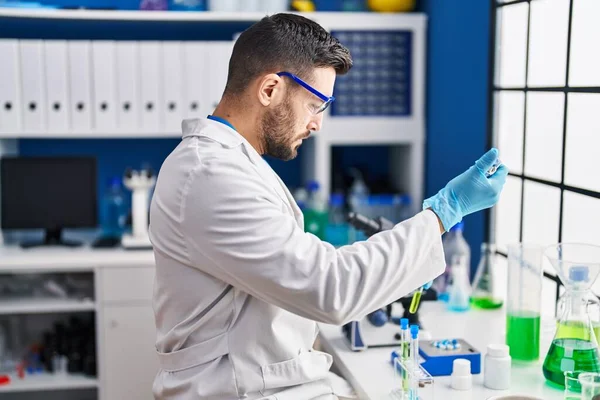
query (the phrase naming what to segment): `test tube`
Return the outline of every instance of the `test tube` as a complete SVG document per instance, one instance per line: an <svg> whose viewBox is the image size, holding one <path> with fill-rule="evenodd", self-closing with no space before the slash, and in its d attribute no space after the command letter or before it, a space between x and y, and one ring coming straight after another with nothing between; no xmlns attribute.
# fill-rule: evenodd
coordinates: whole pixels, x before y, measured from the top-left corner
<svg viewBox="0 0 600 400"><path fill-rule="evenodd" d="M425 287L420 287L413 295L409 309L409 312L412 314L416 313L417 310L420 303L420 302L424 288Z"/></svg>
<svg viewBox="0 0 600 400"><path fill-rule="evenodd" d="M409 347L410 343L409 328L409 320L406 318L400 318L401 332L401 340L402 352L401 356L403 360L407 360L409 357Z"/></svg>
<svg viewBox="0 0 600 400"><path fill-rule="evenodd" d="M401 332L401 358L405 366L409 358L410 333L409 332L409 322L407 318L400 318ZM402 370L402 389L409 392L410 378L407 371L404 367Z"/></svg>
<svg viewBox="0 0 600 400"><path fill-rule="evenodd" d="M491 177L496 171L501 164L502 163L500 159L498 158L486 173L487 178L488 177Z"/></svg>
<svg viewBox="0 0 600 400"><path fill-rule="evenodd" d="M410 328L411 337L410 346L411 368L410 387L410 400L417 400L418 398L419 377L420 371L418 360L418 341L419 325L411 325Z"/></svg>

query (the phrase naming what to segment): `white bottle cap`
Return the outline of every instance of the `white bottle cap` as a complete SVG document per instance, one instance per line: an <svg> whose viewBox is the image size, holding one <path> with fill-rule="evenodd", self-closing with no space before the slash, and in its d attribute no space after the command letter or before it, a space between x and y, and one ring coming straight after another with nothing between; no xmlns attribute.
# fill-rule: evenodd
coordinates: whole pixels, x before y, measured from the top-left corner
<svg viewBox="0 0 600 400"><path fill-rule="evenodd" d="M453 371L451 377L451 387L456 390L470 390L472 387L471 362L466 359L455 359L453 362Z"/></svg>
<svg viewBox="0 0 600 400"><path fill-rule="evenodd" d="M509 346L508 346L504 344L490 344L487 348L487 354L492 357L508 357L509 355Z"/></svg>

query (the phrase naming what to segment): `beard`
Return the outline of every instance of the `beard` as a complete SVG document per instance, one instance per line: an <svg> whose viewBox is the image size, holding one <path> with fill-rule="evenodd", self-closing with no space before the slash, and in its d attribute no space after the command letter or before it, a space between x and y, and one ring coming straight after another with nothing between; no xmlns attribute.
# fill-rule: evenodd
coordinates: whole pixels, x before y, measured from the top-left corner
<svg viewBox="0 0 600 400"><path fill-rule="evenodd" d="M265 154L284 161L288 161L294 159L297 155L298 146L293 146L293 142L304 136L295 137L291 135L295 127L296 117L288 97L280 106L272 110L268 110L263 116L261 120L261 130ZM307 131L306 136L310 133Z"/></svg>

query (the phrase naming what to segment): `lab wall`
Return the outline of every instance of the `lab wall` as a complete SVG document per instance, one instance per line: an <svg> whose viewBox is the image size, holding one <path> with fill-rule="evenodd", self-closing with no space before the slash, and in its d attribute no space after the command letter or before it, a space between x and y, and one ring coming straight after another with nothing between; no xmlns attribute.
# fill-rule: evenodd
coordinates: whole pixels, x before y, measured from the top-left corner
<svg viewBox="0 0 600 400"><path fill-rule="evenodd" d="M426 133L425 196L433 195L451 179L466 169L485 151L487 142L489 50L490 26L490 5L488 1L474 0L421 0L419 7L428 17L426 56L427 63L426 84ZM235 22L222 24L183 22L161 24L160 29L148 30L142 24L113 22L63 21L25 19L17 23L10 20L0 21L0 37L73 40L83 37L92 40L228 40L233 32L238 32L248 26L250 22ZM179 138L160 139L20 139L18 145L20 155L92 155L98 158L98 194L102 196L110 176L121 175L127 167L139 167L145 163L158 170L163 160L178 143ZM344 172L351 166L363 164L367 159L371 173L389 172L389 154L379 146L355 148L349 145L337 159L333 167ZM479 246L484 237L486 217L483 212L465 218L466 236L472 248L472 269L479 259ZM290 188L304 184L301 169L303 153L301 149L298 159L289 162L267 159Z"/></svg>
<svg viewBox="0 0 600 400"><path fill-rule="evenodd" d="M426 138L425 196L433 195L454 177L468 168L488 148L488 133L487 126L489 114L488 89L490 68L489 57L491 28L490 23L490 1L480 0L421 0L419 7L428 17L426 104ZM480 245L485 238L487 215L481 212L465 217L465 236L471 247L472 253L471 269L473 275L480 255Z"/></svg>

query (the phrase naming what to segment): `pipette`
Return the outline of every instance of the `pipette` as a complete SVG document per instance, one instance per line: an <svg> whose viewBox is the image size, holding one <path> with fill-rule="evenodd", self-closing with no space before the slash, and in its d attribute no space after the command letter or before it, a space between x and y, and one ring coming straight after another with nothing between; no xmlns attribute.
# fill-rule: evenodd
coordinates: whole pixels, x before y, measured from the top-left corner
<svg viewBox="0 0 600 400"><path fill-rule="evenodd" d="M409 313L414 314L417 310L423 293L424 287L422 286L414 293L411 302L409 309Z"/></svg>

